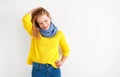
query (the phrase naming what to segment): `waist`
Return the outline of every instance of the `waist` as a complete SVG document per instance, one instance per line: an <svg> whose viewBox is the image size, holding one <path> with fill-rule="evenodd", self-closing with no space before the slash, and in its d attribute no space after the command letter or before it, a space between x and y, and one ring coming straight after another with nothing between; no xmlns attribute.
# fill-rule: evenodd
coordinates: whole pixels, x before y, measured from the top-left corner
<svg viewBox="0 0 120 77"><path fill-rule="evenodd" d="M33 67L37 68L41 68L48 69L48 68L51 69L56 69L54 68L58 69L56 67L50 64L45 63L47 64L45 64L36 62L34 62L32 63Z"/></svg>
<svg viewBox="0 0 120 77"><path fill-rule="evenodd" d="M46 64L35 62L33 62L32 65L43 66L47 66L45 67L52 66L50 64L46 63Z"/></svg>

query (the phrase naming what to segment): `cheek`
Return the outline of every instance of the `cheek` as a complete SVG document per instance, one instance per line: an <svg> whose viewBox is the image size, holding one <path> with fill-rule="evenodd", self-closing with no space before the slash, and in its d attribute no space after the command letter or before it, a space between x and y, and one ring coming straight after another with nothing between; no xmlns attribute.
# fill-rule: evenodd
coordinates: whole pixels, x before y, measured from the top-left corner
<svg viewBox="0 0 120 77"><path fill-rule="evenodd" d="M45 22L45 25L50 26L50 22Z"/></svg>
<svg viewBox="0 0 120 77"><path fill-rule="evenodd" d="M48 22L49 27L50 26L50 22Z"/></svg>

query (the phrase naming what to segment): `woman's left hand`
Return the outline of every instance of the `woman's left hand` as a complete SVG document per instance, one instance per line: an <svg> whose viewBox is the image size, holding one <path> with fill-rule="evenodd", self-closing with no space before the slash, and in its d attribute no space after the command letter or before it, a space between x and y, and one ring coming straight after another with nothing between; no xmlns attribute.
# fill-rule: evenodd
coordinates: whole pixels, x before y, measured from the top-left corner
<svg viewBox="0 0 120 77"><path fill-rule="evenodd" d="M56 61L55 63L58 68L61 66L62 66L63 62L64 61L58 60L60 61Z"/></svg>
<svg viewBox="0 0 120 77"><path fill-rule="evenodd" d="M62 66L62 65L67 58L66 56L61 56L63 57L59 60L55 62L55 63L58 68L61 66Z"/></svg>

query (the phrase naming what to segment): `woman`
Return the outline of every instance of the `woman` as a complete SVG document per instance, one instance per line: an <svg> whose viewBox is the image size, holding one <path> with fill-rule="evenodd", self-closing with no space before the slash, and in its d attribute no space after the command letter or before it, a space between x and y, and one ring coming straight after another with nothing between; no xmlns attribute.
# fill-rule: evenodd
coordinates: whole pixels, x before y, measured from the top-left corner
<svg viewBox="0 0 120 77"><path fill-rule="evenodd" d="M24 27L29 34L30 34L31 38L31 44L30 51L28 57L27 64L33 65L32 68L32 77L61 77L60 67L64 62L68 56L69 54L69 47L66 40L64 35L62 31L58 29L52 21L50 14L47 10L42 7L38 7L38 8L33 9L24 16L22 20L23 20L23 23ZM61 54L60 56L59 48L62 50Z"/></svg>

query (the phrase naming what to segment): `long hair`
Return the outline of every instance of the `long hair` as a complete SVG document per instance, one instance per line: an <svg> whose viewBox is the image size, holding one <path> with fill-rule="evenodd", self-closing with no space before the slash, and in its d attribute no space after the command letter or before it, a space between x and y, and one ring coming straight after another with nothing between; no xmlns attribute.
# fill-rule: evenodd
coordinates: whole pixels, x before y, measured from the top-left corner
<svg viewBox="0 0 120 77"><path fill-rule="evenodd" d="M39 25L36 20L39 15L41 16L42 15L47 15L50 19L51 21L51 17L50 14L47 10L42 7L40 7L36 9L32 12L32 19L31 17L32 25L32 30L33 28L32 32L33 30L33 35L37 38L41 37L39 35Z"/></svg>

